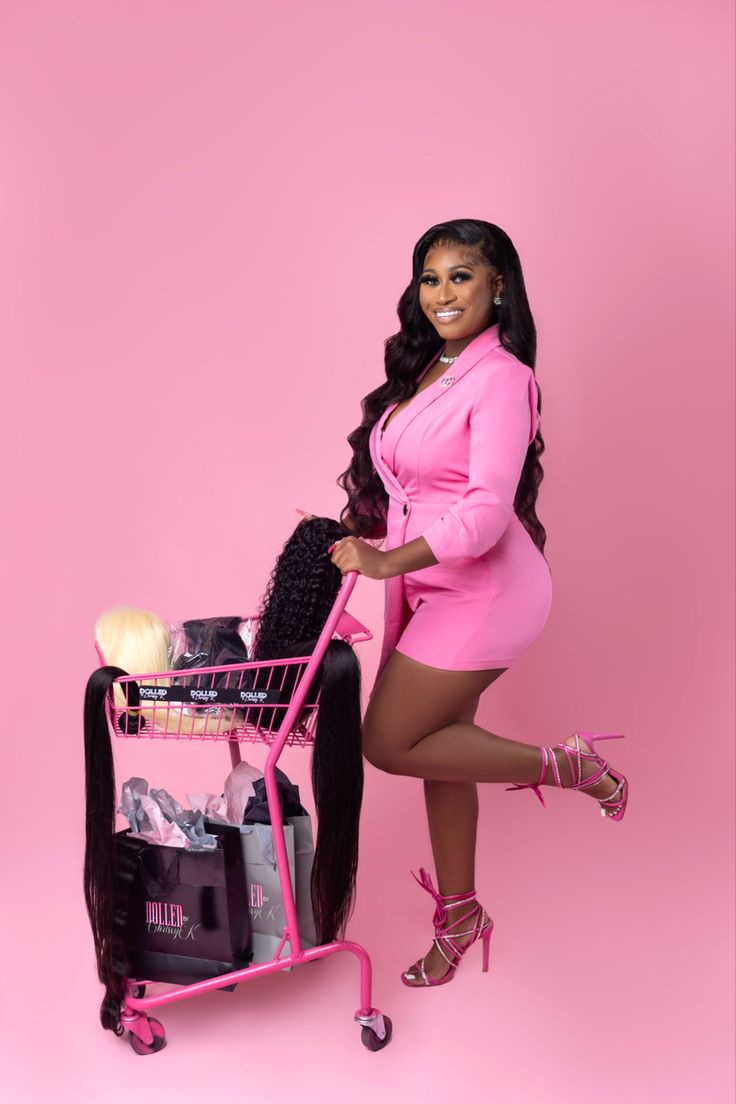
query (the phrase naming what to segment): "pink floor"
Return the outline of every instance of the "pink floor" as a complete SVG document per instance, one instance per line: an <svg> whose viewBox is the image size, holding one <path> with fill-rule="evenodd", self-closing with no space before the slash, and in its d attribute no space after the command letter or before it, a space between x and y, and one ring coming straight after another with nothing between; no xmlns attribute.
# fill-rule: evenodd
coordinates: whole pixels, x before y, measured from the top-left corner
<svg viewBox="0 0 736 1104"><path fill-rule="evenodd" d="M732 795L729 771L710 783L696 761L663 766L649 749L651 728L630 725L618 761L632 779L631 808L620 825L601 820L592 801L582 795L546 791L547 811L529 794L506 794L501 787L481 787L477 889L495 921L489 974L481 974L481 946L472 947L452 984L430 992L406 990L397 976L427 946L432 904L408 873L431 862L418 781L381 774L367 765L358 901L348 935L368 947L374 963L374 1003L393 1019L395 1037L380 1054L363 1049L353 1014L359 1002L357 961L346 955L240 986L234 993L214 993L160 1010L169 1041L161 1053L144 1059L96 1023L101 990L93 971L91 942L81 896L82 839L78 813L54 837L31 828L8 857L11 919L23 916L4 963L3 1037L9 1101L97 1101L102 1085L145 1089L145 1098L231 1099L256 1087L270 1100L344 1101L443 1099L462 1090L501 1102L557 1102L724 1104L732 1098L732 845L725 828ZM287 749L285 770L306 787L300 751ZM222 748L188 749L186 769L199 762L226 754ZM126 772L138 744L119 753ZM679 799L685 786L698 814ZM150 755L135 755L146 776ZM29 845L38 856L33 864L23 859ZM669 746L680 744L681 734L672 731ZM77 782L63 789L79 798Z"/></svg>

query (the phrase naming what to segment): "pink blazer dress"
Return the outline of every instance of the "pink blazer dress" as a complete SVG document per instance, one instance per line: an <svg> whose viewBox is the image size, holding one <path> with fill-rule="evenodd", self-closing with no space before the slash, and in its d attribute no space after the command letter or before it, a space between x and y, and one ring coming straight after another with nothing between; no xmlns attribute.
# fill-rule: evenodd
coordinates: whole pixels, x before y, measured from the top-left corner
<svg viewBox="0 0 736 1104"><path fill-rule="evenodd" d="M526 452L539 427L535 373L500 344L497 323L480 333L467 345L445 375L411 399L381 434L382 426L398 402L384 409L369 437L370 456L389 496L384 550L390 550L423 535L439 563L385 580L384 635L376 682L394 649L426 665L450 671L507 668L539 635L551 610L552 586L549 566L512 508ZM421 379L441 355L441 349L422 372Z"/></svg>

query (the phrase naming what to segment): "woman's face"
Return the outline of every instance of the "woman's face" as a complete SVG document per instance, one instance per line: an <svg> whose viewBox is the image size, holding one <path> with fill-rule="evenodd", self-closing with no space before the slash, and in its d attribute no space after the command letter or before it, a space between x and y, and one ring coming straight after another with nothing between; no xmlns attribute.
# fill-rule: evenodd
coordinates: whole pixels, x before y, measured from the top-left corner
<svg viewBox="0 0 736 1104"><path fill-rule="evenodd" d="M467 342L491 324L494 296L501 294L503 278L479 258L474 250L466 246L438 246L428 251L419 281L419 303L440 336L450 342Z"/></svg>

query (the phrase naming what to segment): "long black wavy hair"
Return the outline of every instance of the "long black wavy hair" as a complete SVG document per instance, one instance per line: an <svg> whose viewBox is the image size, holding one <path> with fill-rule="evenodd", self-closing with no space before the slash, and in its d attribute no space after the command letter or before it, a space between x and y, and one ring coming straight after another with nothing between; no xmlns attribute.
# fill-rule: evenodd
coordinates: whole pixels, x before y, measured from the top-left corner
<svg viewBox="0 0 736 1104"><path fill-rule="evenodd" d="M509 236L499 227L483 220L456 219L434 225L423 234L414 247L411 282L400 297L397 310L401 329L385 341L385 382L361 399L362 423L346 437L353 450L351 464L335 481L349 496L339 518L356 536L374 539L385 537L388 495L370 457L368 442L373 426L388 405L408 399L415 393L418 376L444 344L422 309L419 300L420 277L430 248L456 245L472 247L480 260L490 266L494 273L503 277L502 305L493 307L488 327L498 323L498 337L503 346L533 371L536 358L536 329L527 297L519 256ZM539 429L528 449L515 497L514 510L543 555L547 532L535 513L535 504L544 474L540 459L545 447L543 438ZM540 388L538 412L541 416L542 405Z"/></svg>

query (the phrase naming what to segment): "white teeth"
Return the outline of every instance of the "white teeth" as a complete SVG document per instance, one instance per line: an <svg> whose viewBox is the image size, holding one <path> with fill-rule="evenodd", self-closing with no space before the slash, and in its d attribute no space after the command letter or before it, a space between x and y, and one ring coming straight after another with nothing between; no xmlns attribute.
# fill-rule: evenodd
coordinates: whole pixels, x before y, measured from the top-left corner
<svg viewBox="0 0 736 1104"><path fill-rule="evenodd" d="M458 315L463 312L460 310L456 310L454 311L440 311L436 312L438 317L449 317L454 315Z"/></svg>

